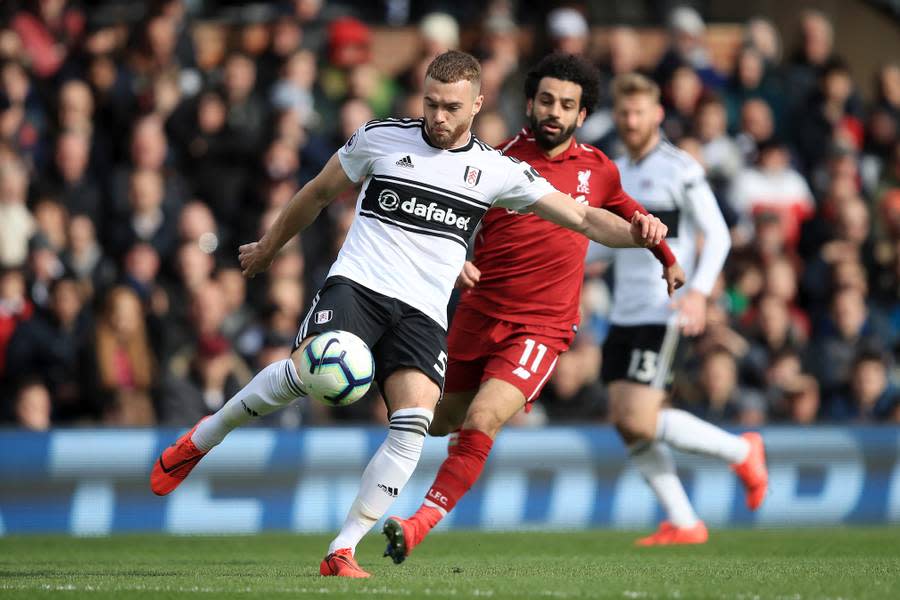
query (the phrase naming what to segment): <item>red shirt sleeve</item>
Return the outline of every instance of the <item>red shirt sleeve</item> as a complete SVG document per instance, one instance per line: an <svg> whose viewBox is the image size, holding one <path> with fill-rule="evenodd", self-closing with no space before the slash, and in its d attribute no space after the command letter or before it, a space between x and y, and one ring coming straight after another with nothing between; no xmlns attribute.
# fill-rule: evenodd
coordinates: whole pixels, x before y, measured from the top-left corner
<svg viewBox="0 0 900 600"><path fill-rule="evenodd" d="M605 167L608 174L607 180L606 193L602 202L602 207L620 216L625 220L630 221L634 213L649 214L647 210L638 202L626 193L622 187L619 173L615 163L607 159ZM665 268L671 266L677 261L667 242L664 240L654 248L649 249Z"/></svg>

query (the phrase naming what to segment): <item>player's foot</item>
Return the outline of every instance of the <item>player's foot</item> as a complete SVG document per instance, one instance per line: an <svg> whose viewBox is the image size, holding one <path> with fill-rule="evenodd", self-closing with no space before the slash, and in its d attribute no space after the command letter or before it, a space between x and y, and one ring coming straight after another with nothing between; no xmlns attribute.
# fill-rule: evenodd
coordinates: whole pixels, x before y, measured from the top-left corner
<svg viewBox="0 0 900 600"><path fill-rule="evenodd" d="M414 547L420 543L424 536L420 531L413 519L403 519L396 517L390 517L385 522L383 528L383 532L387 539L387 548L382 556L391 557L394 563L398 564L402 563L411 552Z"/></svg>
<svg viewBox="0 0 900 600"><path fill-rule="evenodd" d="M191 438L198 425L207 417L204 417L189 431L183 435L172 445L164 450L152 468L150 479L152 492L160 496L168 494L178 487L196 465L207 453L197 449Z"/></svg>
<svg viewBox="0 0 900 600"><path fill-rule="evenodd" d="M320 565L320 574L323 576L333 576L353 578L369 578L371 575L360 567L357 563L350 548L341 548L327 555L322 561Z"/></svg>
<svg viewBox="0 0 900 600"><path fill-rule="evenodd" d="M755 511L762 503L767 492L768 482L768 473L767 469L764 443L760 434L753 432L749 432L741 435L749 444L750 450L745 460L741 464L732 465L732 469L741 480L745 487L746 495L746 504L751 511Z"/></svg>
<svg viewBox="0 0 900 600"><path fill-rule="evenodd" d="M667 521L663 521L660 525L658 530L652 535L639 539L634 543L638 546L675 545L702 544L708 542L708 531L703 521L698 521L693 527L677 527Z"/></svg>

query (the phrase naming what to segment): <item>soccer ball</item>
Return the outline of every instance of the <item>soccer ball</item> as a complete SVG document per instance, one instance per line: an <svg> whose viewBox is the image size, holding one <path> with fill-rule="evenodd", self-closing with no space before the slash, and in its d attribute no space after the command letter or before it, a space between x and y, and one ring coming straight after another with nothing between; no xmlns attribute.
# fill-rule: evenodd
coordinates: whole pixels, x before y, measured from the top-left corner
<svg viewBox="0 0 900 600"><path fill-rule="evenodd" d="M305 348L300 359L299 375L309 396L328 406L346 406L359 400L368 390L374 378L374 361L371 353L365 342L354 334L346 331L334 330L319 334Z"/></svg>

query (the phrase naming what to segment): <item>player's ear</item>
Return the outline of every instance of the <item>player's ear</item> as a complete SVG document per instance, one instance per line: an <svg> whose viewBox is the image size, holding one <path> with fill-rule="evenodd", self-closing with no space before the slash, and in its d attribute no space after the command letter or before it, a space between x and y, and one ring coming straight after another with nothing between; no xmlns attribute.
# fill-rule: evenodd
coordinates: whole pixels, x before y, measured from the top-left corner
<svg viewBox="0 0 900 600"><path fill-rule="evenodd" d="M473 103L472 116L474 116L478 114L482 108L484 97L483 95L479 94L475 99Z"/></svg>
<svg viewBox="0 0 900 600"><path fill-rule="evenodd" d="M526 100L526 116L530 118L532 115L534 101L531 97Z"/></svg>
<svg viewBox="0 0 900 600"><path fill-rule="evenodd" d="M587 107L582 106L579 111L578 115L576 119L576 127L581 127L583 124L587 116Z"/></svg>

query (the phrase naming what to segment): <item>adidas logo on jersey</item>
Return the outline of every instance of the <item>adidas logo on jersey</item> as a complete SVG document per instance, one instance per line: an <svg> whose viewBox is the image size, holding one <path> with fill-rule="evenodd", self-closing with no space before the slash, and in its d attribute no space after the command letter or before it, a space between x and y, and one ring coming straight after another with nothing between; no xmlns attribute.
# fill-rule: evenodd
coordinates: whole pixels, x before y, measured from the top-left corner
<svg viewBox="0 0 900 600"><path fill-rule="evenodd" d="M377 487L383 490L387 494L392 497L397 497L398 491L396 487L387 486L383 484L379 483Z"/></svg>
<svg viewBox="0 0 900 600"><path fill-rule="evenodd" d="M395 164L402 167L410 168L414 168L410 155L408 155L395 162Z"/></svg>
<svg viewBox="0 0 900 600"><path fill-rule="evenodd" d="M471 217L460 217L450 208L440 208L438 204L433 202L427 205L417 200L418 199L414 197L403 202L400 206L401 210L408 214L421 217L430 222L433 221L455 227L468 233Z"/></svg>

